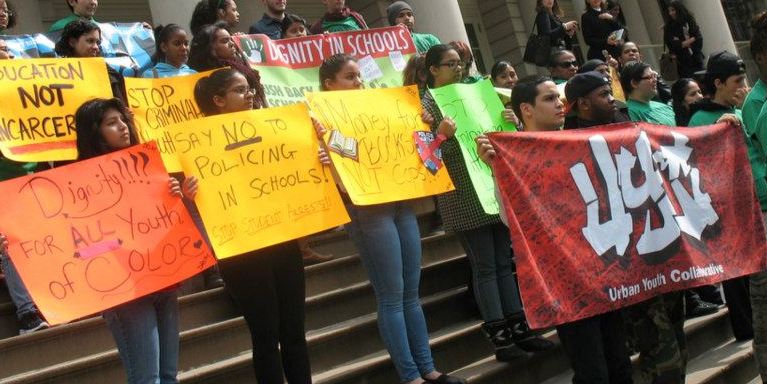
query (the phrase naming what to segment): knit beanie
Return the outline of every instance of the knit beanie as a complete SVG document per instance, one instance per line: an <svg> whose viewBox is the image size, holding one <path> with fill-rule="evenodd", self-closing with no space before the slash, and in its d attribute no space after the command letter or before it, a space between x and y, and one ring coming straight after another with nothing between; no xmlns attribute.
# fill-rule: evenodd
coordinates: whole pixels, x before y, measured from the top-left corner
<svg viewBox="0 0 767 384"><path fill-rule="evenodd" d="M401 11L406 10L410 10L412 13L412 8L409 4L404 1L397 1L389 5L387 9L388 19L389 23L393 26L396 25L396 19Z"/></svg>

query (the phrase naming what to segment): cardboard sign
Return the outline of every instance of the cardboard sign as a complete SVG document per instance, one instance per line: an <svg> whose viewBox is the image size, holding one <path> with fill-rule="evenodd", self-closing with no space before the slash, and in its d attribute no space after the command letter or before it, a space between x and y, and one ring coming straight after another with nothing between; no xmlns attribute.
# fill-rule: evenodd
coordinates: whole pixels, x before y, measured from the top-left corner
<svg viewBox="0 0 767 384"><path fill-rule="evenodd" d="M128 106L134 114L134 120L141 142L156 140L162 153L166 152L165 145L167 139L155 134L159 128L203 117L196 103L194 96L194 88L199 79L210 75L214 71L209 71L192 75L166 78L125 78L126 91L128 99Z"/></svg>
<svg viewBox="0 0 767 384"><path fill-rule="evenodd" d="M336 33L314 35L298 38L271 40L265 35L242 35L234 36L235 42L240 46L253 68L259 71L269 106L287 105L303 101L305 93L319 91L319 67L326 58L338 53L345 53L358 58L366 88L376 88L397 87L403 84L402 72L408 59L417 52L409 31L403 26L391 27Z"/></svg>
<svg viewBox="0 0 767 384"><path fill-rule="evenodd" d="M12 204L6 204L0 212L3 233L9 238L9 254L34 301L49 323L60 324L90 315L171 286L200 272L214 264L215 260L179 197L170 195L167 174L164 169L157 148L152 144L143 144L117 152L43 172L0 183L0 191Z"/></svg>
<svg viewBox="0 0 767 384"><path fill-rule="evenodd" d="M506 122L502 115L504 108L490 80L485 80L471 84L454 84L430 90L443 116L450 117L455 121L457 130L455 134L474 189L486 214L499 214L499 207L495 195L495 188L491 169L483 162L479 158L475 141L476 137L485 133L503 131L516 131L516 126L512 123Z"/></svg>
<svg viewBox="0 0 767 384"><path fill-rule="evenodd" d="M185 175L198 177L200 188L195 201L200 211L209 237L217 257L226 258L309 235L347 223L349 219L329 168L320 164L318 156L319 143L305 104L296 104L291 106L218 115L187 122L184 129L175 131L174 140L185 144L176 147L176 152Z"/></svg>
<svg viewBox="0 0 767 384"><path fill-rule="evenodd" d="M342 136L358 143L358 159L331 152L333 163L352 201L357 205L371 205L417 198L443 193L455 189L444 166L434 176L424 165L418 153L413 136L414 131L430 131L429 126L421 120L421 106L417 88L410 86L397 88L310 93L306 96L311 110L329 132L326 136L329 147L334 137L333 131L338 131Z"/></svg>
<svg viewBox="0 0 767 384"><path fill-rule="evenodd" d="M669 127L644 123L624 123L587 129L546 132L493 133L489 135L498 155L492 165L509 221L522 297L529 323L537 329L589 317L646 300L659 294L722 281L764 270L767 266L764 225L740 128L723 125L689 128Z"/></svg>
<svg viewBox="0 0 767 384"><path fill-rule="evenodd" d="M0 149L5 157L19 162L69 160L77 158L75 121L74 114L78 107L86 101L95 98L111 98L112 94L107 73L106 64L102 58L77 58L73 59L44 59L0 60L0 81L3 85L0 89L0 135Z"/></svg>

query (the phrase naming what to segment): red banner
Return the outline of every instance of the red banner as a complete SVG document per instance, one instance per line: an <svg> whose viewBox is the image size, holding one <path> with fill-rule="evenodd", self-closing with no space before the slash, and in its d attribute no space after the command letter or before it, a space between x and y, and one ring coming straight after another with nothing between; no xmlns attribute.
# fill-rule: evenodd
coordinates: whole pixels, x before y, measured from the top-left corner
<svg viewBox="0 0 767 384"><path fill-rule="evenodd" d="M8 253L32 297L48 322L58 324L84 317L173 285L202 271L215 263L215 259L193 222L180 198L170 193L167 173L164 168L156 144L152 142L47 171L0 182L0 193L7 201L0 213L0 227L9 240Z"/></svg>
<svg viewBox="0 0 767 384"><path fill-rule="evenodd" d="M522 297L531 327L541 328L589 317L642 301L662 293L713 283L757 272L767 267L765 232L741 129L723 124L693 128L666 127L644 123L623 123L586 129L548 132L494 133L489 136L498 154L493 167L509 222Z"/></svg>

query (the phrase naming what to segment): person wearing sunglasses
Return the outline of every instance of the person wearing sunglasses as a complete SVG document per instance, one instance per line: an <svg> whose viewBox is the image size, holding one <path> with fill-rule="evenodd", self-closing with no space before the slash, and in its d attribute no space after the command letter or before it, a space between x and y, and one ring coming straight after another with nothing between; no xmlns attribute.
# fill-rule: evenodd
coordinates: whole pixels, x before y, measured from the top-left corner
<svg viewBox="0 0 767 384"><path fill-rule="evenodd" d="M579 68L575 55L571 51L565 50L555 52L551 55L549 63L549 70L553 81L558 85L565 83L577 73Z"/></svg>

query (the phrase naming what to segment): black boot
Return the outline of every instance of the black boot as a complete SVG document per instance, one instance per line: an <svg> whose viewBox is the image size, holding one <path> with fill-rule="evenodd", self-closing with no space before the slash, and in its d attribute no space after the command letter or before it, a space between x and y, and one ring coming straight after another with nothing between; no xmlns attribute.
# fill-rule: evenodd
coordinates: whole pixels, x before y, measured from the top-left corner
<svg viewBox="0 0 767 384"><path fill-rule="evenodd" d="M482 325L482 328L485 334L493 344L495 348L495 355L497 361L504 362L508 362L518 358L528 356L525 352L514 344L510 331L505 320L499 320L497 321L487 322Z"/></svg>
<svg viewBox="0 0 767 384"><path fill-rule="evenodd" d="M554 343L542 337L536 332L530 329L523 314L518 314L512 315L507 318L508 327L511 329L513 342L526 352L535 352L551 350L555 347Z"/></svg>

